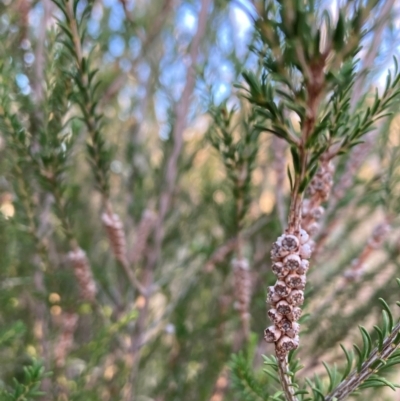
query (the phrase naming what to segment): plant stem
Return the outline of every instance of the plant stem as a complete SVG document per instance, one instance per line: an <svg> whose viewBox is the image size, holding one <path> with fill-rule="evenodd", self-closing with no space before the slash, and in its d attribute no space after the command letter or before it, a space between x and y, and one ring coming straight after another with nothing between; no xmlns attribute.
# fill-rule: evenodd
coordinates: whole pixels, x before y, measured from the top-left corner
<svg viewBox="0 0 400 401"><path fill-rule="evenodd" d="M288 367L288 360L287 356L283 359L277 358L278 370L279 377L281 385L285 395L286 401L298 401L298 398L294 395L295 391L292 383L291 378L288 373L289 368Z"/></svg>
<svg viewBox="0 0 400 401"><path fill-rule="evenodd" d="M374 349L367 360L363 363L359 372L356 369L330 393L325 397L324 401L339 401L345 399L353 392L370 376L375 373L375 368L370 367L380 360L386 361L398 348L398 345L394 341L397 336L400 332L400 322L393 329L389 336L386 339L383 344L382 350L380 353L377 347Z"/></svg>

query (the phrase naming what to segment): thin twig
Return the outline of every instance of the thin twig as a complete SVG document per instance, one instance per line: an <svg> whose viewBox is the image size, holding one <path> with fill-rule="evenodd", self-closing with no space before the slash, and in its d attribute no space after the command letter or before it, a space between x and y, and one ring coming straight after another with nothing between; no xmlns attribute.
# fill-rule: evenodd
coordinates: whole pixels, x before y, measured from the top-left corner
<svg viewBox="0 0 400 401"><path fill-rule="evenodd" d="M293 386L290 375L289 374L288 357L287 356L283 359L281 358L277 358L278 364L278 372L280 380L280 382L286 398L286 401L298 401L298 399L295 395L295 389Z"/></svg>
<svg viewBox="0 0 400 401"><path fill-rule="evenodd" d="M118 216L114 213L113 209L106 186L106 179L104 172L99 175L98 182L103 202L103 206L105 211L103 215L107 217L107 223L111 222L111 228L106 224L108 236L115 257L122 267L126 275L131 286L141 294L145 294L145 289L136 278L135 274L130 268L126 254L126 250L123 248L123 255L115 248L120 246L125 240L125 234L122 225ZM89 82L88 75L83 68L84 62L81 40L77 23L74 14L72 2L68 1L66 9L75 50L78 70L80 71L83 86L88 89ZM84 105L88 118L85 120L88 132L94 144L97 131L97 125L93 111L93 103L90 101Z"/></svg>
<svg viewBox="0 0 400 401"><path fill-rule="evenodd" d="M286 159L285 155L286 143L281 139L275 136L274 136L272 140L272 147L274 155L273 166L275 172L276 180L276 202L279 219L282 229L284 229L286 225L286 214L284 198L284 184L286 176Z"/></svg>
<svg viewBox="0 0 400 401"><path fill-rule="evenodd" d="M393 343L400 330L400 322L393 329L391 333L384 341L382 351L379 351L377 347L373 350L368 358L362 365L360 371L355 370L343 381L329 394L325 397L324 401L339 401L345 399L353 392L370 376L374 374L377 369L371 367L380 361L386 361L398 348L398 344Z"/></svg>

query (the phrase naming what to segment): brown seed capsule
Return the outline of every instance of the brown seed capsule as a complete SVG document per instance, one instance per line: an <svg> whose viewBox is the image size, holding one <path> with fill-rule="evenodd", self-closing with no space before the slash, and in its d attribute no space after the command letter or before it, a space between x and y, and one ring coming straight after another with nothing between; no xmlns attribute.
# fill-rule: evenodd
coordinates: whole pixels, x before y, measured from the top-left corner
<svg viewBox="0 0 400 401"><path fill-rule="evenodd" d="M292 321L298 321L301 316L302 312L301 308L297 307L293 307L291 313L290 313L286 316Z"/></svg>
<svg viewBox="0 0 400 401"><path fill-rule="evenodd" d="M291 274L285 278L285 282L287 285L289 287L293 289L305 289L306 279L305 275Z"/></svg>
<svg viewBox="0 0 400 401"><path fill-rule="evenodd" d="M310 208L310 201L309 199L305 199L303 200L302 209L302 216L304 217L309 214Z"/></svg>
<svg viewBox="0 0 400 401"><path fill-rule="evenodd" d="M281 262L275 262L274 264L273 262L272 269L273 273L279 278L283 278L289 273L289 269Z"/></svg>
<svg viewBox="0 0 400 401"><path fill-rule="evenodd" d="M299 241L297 237L293 235L289 234L287 236L286 234L282 240L282 248L287 251L290 252L294 252L298 249L299 245Z"/></svg>
<svg viewBox="0 0 400 401"><path fill-rule="evenodd" d="M283 236L278 237L272 248L271 255L272 259L278 261L289 254L290 250L285 246L283 244L284 238L285 240L285 235L281 235Z"/></svg>
<svg viewBox="0 0 400 401"><path fill-rule="evenodd" d="M69 252L68 257L71 262L80 290L82 297L83 298L89 301L94 301L96 294L96 286L92 274L91 268L85 252L80 248L74 250Z"/></svg>
<svg viewBox="0 0 400 401"><path fill-rule="evenodd" d="M276 351L279 356L283 356L290 352L292 350L298 348L299 342L298 338L293 338L293 339L287 336L282 336L278 342L277 344Z"/></svg>
<svg viewBox="0 0 400 401"><path fill-rule="evenodd" d="M308 259L310 258L312 253L310 245L307 243L300 247L300 252L299 252L302 259Z"/></svg>
<svg viewBox="0 0 400 401"><path fill-rule="evenodd" d="M303 229L300 229L299 240L300 238L300 243L301 245L305 244L309 240L309 236L307 232Z"/></svg>
<svg viewBox="0 0 400 401"><path fill-rule="evenodd" d="M275 285L274 288L276 294L282 298L287 297L290 293L291 289L286 285L284 281L282 281L278 280Z"/></svg>
<svg viewBox="0 0 400 401"><path fill-rule="evenodd" d="M364 273L365 269L365 265L364 264L360 264L357 268L356 270L350 269L349 269L343 273L345 279L351 282L353 281L357 281L361 278Z"/></svg>
<svg viewBox="0 0 400 401"><path fill-rule="evenodd" d="M301 262L301 258L296 254L290 254L284 258L284 264L290 271L294 271L295 270L300 266Z"/></svg>
<svg viewBox="0 0 400 401"><path fill-rule="evenodd" d="M295 338L298 334L300 330L300 325L298 323L294 322L292 322L291 328L287 329L285 332L286 335L292 338Z"/></svg>
<svg viewBox="0 0 400 401"><path fill-rule="evenodd" d="M292 306L288 304L288 302L284 300L282 300L277 303L276 310L282 315L288 315L292 310Z"/></svg>
<svg viewBox="0 0 400 401"><path fill-rule="evenodd" d="M283 333L285 333L292 328L292 321L291 321L286 317L284 317L279 323L277 326Z"/></svg>
<svg viewBox="0 0 400 401"><path fill-rule="evenodd" d="M385 223L380 223L382 224L378 224L374 229L372 234L372 238L376 241L380 241L382 238L383 237L390 232L391 228L389 224Z"/></svg>
<svg viewBox="0 0 400 401"><path fill-rule="evenodd" d="M281 336L281 331L275 326L270 326L264 330L264 338L266 342L271 343L278 341Z"/></svg>
<svg viewBox="0 0 400 401"><path fill-rule="evenodd" d="M111 249L115 257L120 263L125 264L127 263L126 246L126 240L122 222L117 214L111 214L106 212L102 214L102 221L106 229L107 235L109 239Z"/></svg>
<svg viewBox="0 0 400 401"><path fill-rule="evenodd" d="M303 291L297 289L292 291L291 292L287 298L286 297L287 302L293 306L299 306L303 304L304 300L304 295Z"/></svg>
<svg viewBox="0 0 400 401"><path fill-rule="evenodd" d="M316 220L318 220L323 216L324 212L324 208L321 206L312 209L311 213L312 217Z"/></svg>
<svg viewBox="0 0 400 401"><path fill-rule="evenodd" d="M268 311L268 315L270 319L274 324L278 324L282 319L283 317L281 313L280 313L275 309L271 309Z"/></svg>
<svg viewBox="0 0 400 401"><path fill-rule="evenodd" d="M314 182L312 184L313 188L316 192L320 192L320 196L321 195L326 192L326 185L322 179L320 178L323 178L319 175L314 178L316 178Z"/></svg>
<svg viewBox="0 0 400 401"><path fill-rule="evenodd" d="M266 302L272 305L280 301L282 297L277 294L274 288L275 287L270 286L268 289L267 299Z"/></svg>
<svg viewBox="0 0 400 401"><path fill-rule="evenodd" d="M333 183L332 177L332 173L327 171L323 174L322 179L327 186L331 186Z"/></svg>
<svg viewBox="0 0 400 401"><path fill-rule="evenodd" d="M313 236L318 233L320 226L317 222L315 222L313 223L308 226L308 230L310 234L311 235Z"/></svg>
<svg viewBox="0 0 400 401"><path fill-rule="evenodd" d="M308 260L302 258L300 266L297 268L296 273L301 275L306 273L307 272L309 268L309 264Z"/></svg>

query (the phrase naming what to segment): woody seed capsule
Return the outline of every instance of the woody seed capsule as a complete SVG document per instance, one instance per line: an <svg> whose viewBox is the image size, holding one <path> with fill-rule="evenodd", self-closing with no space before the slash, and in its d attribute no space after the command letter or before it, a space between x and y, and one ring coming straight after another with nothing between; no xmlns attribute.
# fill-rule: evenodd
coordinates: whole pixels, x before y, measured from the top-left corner
<svg viewBox="0 0 400 401"><path fill-rule="evenodd" d="M300 266L297 268L296 273L301 275L306 273L307 272L309 267L309 263L308 260L302 258Z"/></svg>
<svg viewBox="0 0 400 401"><path fill-rule="evenodd" d="M266 342L270 343L278 341L281 336L281 332L278 328L274 326L270 326L264 330L264 338Z"/></svg>
<svg viewBox="0 0 400 401"><path fill-rule="evenodd" d="M316 220L318 220L323 216L324 212L324 208L321 206L312 209L311 213L312 217Z"/></svg>
<svg viewBox="0 0 400 401"><path fill-rule="evenodd" d="M297 237L293 235L289 234L287 236L286 234L282 240L282 248L287 251L289 252L293 252L297 250L299 246L299 241Z"/></svg>
<svg viewBox="0 0 400 401"><path fill-rule="evenodd" d="M287 286L284 281L282 281L278 280L275 285L274 288L276 294L282 298L283 297L287 297L289 294L291 290Z"/></svg>
<svg viewBox="0 0 400 401"><path fill-rule="evenodd" d="M292 306L288 304L288 302L284 300L282 300L277 303L276 310L282 315L288 315L292 310Z"/></svg>
<svg viewBox="0 0 400 401"><path fill-rule="evenodd" d="M287 329L285 332L286 335L292 338L295 338L298 334L300 330L300 325L298 323L294 322L292 322L291 328Z"/></svg>
<svg viewBox="0 0 400 401"><path fill-rule="evenodd" d="M302 312L301 308L297 307L293 307L291 313L290 312L287 316L292 322L295 321L299 320L299 319L301 316Z"/></svg>
<svg viewBox="0 0 400 401"><path fill-rule="evenodd" d="M298 254L291 254L284 258L284 263L287 268L292 271L296 270L300 265L301 264L301 260Z"/></svg>
<svg viewBox="0 0 400 401"><path fill-rule="evenodd" d="M282 319L277 326L283 333L285 333L292 328L292 322L286 317Z"/></svg>
<svg viewBox="0 0 400 401"><path fill-rule="evenodd" d="M285 355L290 351L297 348L299 344L298 338L293 338L293 339L287 336L282 336L278 342L276 350L278 355L280 356L284 356Z"/></svg>
<svg viewBox="0 0 400 401"><path fill-rule="evenodd" d="M308 234L304 229L300 229L300 244L302 245L306 243L309 239L309 235Z"/></svg>
<svg viewBox="0 0 400 401"><path fill-rule="evenodd" d="M308 199L304 199L303 202L302 209L302 213L303 217L309 214L310 208L310 200Z"/></svg>
<svg viewBox="0 0 400 401"><path fill-rule="evenodd" d="M303 291L297 289L292 291L291 292L287 298L287 302L293 306L299 306L303 304L304 300L304 295Z"/></svg>
<svg viewBox="0 0 400 401"><path fill-rule="evenodd" d="M286 256L289 252L283 249L283 248L280 242L279 243L278 241L273 244L271 252L271 259L274 261L279 261L282 257Z"/></svg>
<svg viewBox="0 0 400 401"><path fill-rule="evenodd" d="M308 228L309 233L313 236L318 233L320 226L317 222L315 222L311 224L310 225Z"/></svg>
<svg viewBox="0 0 400 401"><path fill-rule="evenodd" d="M289 269L281 262L275 262L274 264L273 262L272 269L273 273L279 278L283 278L289 273Z"/></svg>
<svg viewBox="0 0 400 401"><path fill-rule="evenodd" d="M311 257L311 253L312 253L310 245L307 243L300 247L300 254L301 258L305 259L309 259Z"/></svg>
<svg viewBox="0 0 400 401"><path fill-rule="evenodd" d="M306 277L303 275L293 274L289 274L285 279L285 281L288 287L293 288L300 289L304 289L305 287L306 281Z"/></svg>
<svg viewBox="0 0 400 401"><path fill-rule="evenodd" d="M267 300L265 301L270 304L274 304L280 301L282 297L277 294L274 288L275 287L270 286L268 289Z"/></svg>
<svg viewBox="0 0 400 401"><path fill-rule="evenodd" d="M283 317L281 313L280 313L275 309L271 309L268 311L268 315L270 319L274 324L278 324L282 319Z"/></svg>

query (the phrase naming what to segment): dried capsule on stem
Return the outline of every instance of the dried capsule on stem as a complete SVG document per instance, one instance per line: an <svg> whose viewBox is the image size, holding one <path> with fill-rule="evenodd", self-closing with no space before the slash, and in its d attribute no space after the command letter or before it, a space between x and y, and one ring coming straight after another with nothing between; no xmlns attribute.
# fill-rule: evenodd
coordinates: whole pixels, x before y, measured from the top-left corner
<svg viewBox="0 0 400 401"><path fill-rule="evenodd" d="M237 302L237 309L239 310L242 322L244 327L246 331L248 330L249 320L249 308L251 297L251 279L248 261L244 259L233 259L232 264L234 275L234 280L235 294Z"/></svg>
<svg viewBox="0 0 400 401"><path fill-rule="evenodd" d="M292 306L285 300L282 300L277 303L277 308L276 310L282 315L286 315L290 314L292 310Z"/></svg>
<svg viewBox="0 0 400 401"><path fill-rule="evenodd" d="M272 343L278 341L281 336L281 331L275 326L270 326L264 330L264 338L266 342Z"/></svg>
<svg viewBox="0 0 400 401"><path fill-rule="evenodd" d="M290 289L286 284L284 281L278 280L275 285L274 288L276 294L282 298L284 298L288 296L291 290Z"/></svg>
<svg viewBox="0 0 400 401"><path fill-rule="evenodd" d="M291 338L287 336L282 336L277 343L276 348L276 352L278 357L285 357L290 351L295 349L298 348L299 344L299 339L297 335L295 338Z"/></svg>
<svg viewBox="0 0 400 401"><path fill-rule="evenodd" d="M82 249L78 248L76 250L69 252L68 257L71 263L76 277L79 285L82 298L89 301L93 301L95 299L96 291L96 286L92 274L90 266L85 253Z"/></svg>
<svg viewBox="0 0 400 401"><path fill-rule="evenodd" d="M270 309L268 312L268 316L270 319L275 325L279 323L283 318L283 314L279 313L277 309Z"/></svg>
<svg viewBox="0 0 400 401"><path fill-rule="evenodd" d="M291 271L293 271L299 268L301 264L302 261L299 255L297 254L290 254L284 258L284 265ZM306 245L301 245L304 246Z"/></svg>
<svg viewBox="0 0 400 401"><path fill-rule="evenodd" d="M298 235L286 234L280 236L274 244L271 253L271 257L273 261L272 270L278 279L274 286L269 288L267 302L272 306L267 315L275 325L268 327L265 331L265 340L268 342L275 342L276 353L279 358L285 358L289 351L298 347L299 342L298 335L300 327L297 322L300 317L302 312L299 306L303 304L304 300L304 295L303 291L306 284L306 278L305 274L309 267L309 263L307 259L310 258L312 250L310 245L311 241L310 237L305 230L300 229Z"/></svg>
<svg viewBox="0 0 400 401"><path fill-rule="evenodd" d="M285 276L289 274L289 268L281 262L275 262L274 264L273 262L272 269L273 273L280 279L284 278Z"/></svg>
<svg viewBox="0 0 400 401"><path fill-rule="evenodd" d="M116 259L122 264L127 264L126 241L125 234L122 222L117 214L113 214L106 212L102 214L102 221L105 227L112 251Z"/></svg>
<svg viewBox="0 0 400 401"><path fill-rule="evenodd" d="M313 237L319 230L319 222L326 210L320 205L324 202L328 200L333 183L333 178L334 168L328 157L324 156L321 159L321 163L319 169L311 181L307 191L308 199L303 200L302 215L302 227Z"/></svg>
<svg viewBox="0 0 400 401"><path fill-rule="evenodd" d="M61 321L61 332L57 339L56 343L54 347L54 355L56 366L60 368L65 365L66 359L73 346L73 339L74 333L76 329L78 321L78 314L74 313L63 313Z"/></svg>

